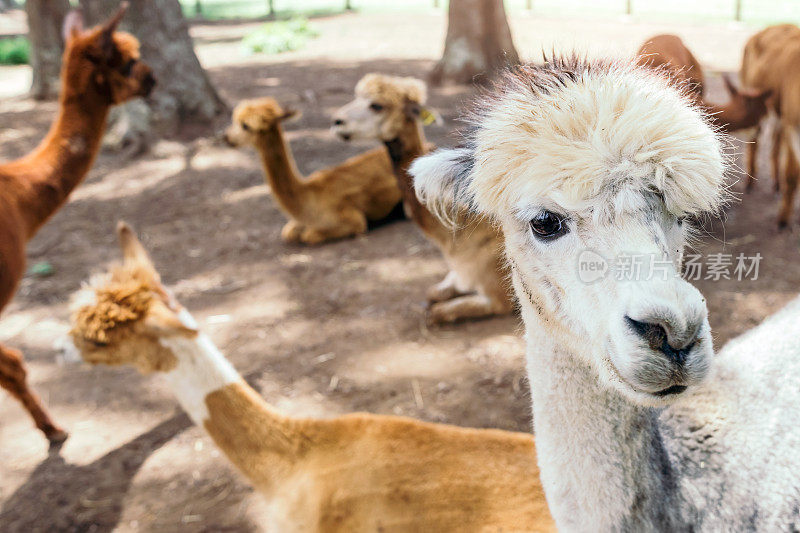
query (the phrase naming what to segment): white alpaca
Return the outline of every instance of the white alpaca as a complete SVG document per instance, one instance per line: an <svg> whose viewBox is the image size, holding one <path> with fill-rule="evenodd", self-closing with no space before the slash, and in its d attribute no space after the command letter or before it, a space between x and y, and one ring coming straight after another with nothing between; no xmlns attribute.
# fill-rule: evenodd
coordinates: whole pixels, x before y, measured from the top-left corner
<svg viewBox="0 0 800 533"><path fill-rule="evenodd" d="M500 222L526 329L527 357L541 477L551 511L561 531L797 531L800 526L800 308L800 299L753 331L729 343L715 358L703 295L678 275L687 232L685 218L718 208L724 196L723 165L719 139L687 98L654 74L632 66L572 59L551 61L541 67L522 67L508 74L495 91L480 101L467 147L440 151L418 160L410 169L421 197L431 205L450 204L454 196ZM590 284L579 281L579 256L589 249L611 261L626 254L667 261L643 265L636 280L622 281L610 274Z"/></svg>

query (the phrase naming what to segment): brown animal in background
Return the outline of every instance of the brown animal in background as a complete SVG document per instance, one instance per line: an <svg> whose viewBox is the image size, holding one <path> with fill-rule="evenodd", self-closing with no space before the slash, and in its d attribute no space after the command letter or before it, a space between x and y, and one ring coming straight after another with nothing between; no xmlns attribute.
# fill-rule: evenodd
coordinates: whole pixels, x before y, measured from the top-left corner
<svg viewBox="0 0 800 533"><path fill-rule="evenodd" d="M272 97L240 102L234 111L232 124L225 132L225 140L232 146L253 145L261 156L267 181L277 202L289 219L281 233L283 241L313 244L363 234L368 230L368 221L378 221L390 215L399 204L401 197L388 157L383 150L375 149L351 158L338 165L315 172L305 179L300 175L288 145L284 139L281 123L295 115L295 111L283 109Z"/></svg>
<svg viewBox="0 0 800 533"><path fill-rule="evenodd" d="M796 54L791 51L797 48L800 37L800 28L792 24L779 24L764 29L752 36L745 44L740 75L744 86L760 89L771 89L777 93L772 103L773 111L777 114L780 107L781 87L785 82L784 77L797 68L797 63L792 63ZM782 143L781 134L782 126L772 128L772 144L770 158L770 170L775 190L779 191L781 182L779 160ZM756 168L756 154L758 150L758 139L762 129L758 127L747 151L748 190L752 188L755 182ZM789 212L780 217L784 224L788 223ZM781 211L791 206L792 202L790 198L788 204L783 205ZM786 73L779 70L783 65L790 68ZM791 90L787 89L786 97L792 98L789 94Z"/></svg>
<svg viewBox="0 0 800 533"><path fill-rule="evenodd" d="M66 47L63 60L59 113L48 134L36 149L21 159L0 166L0 311L9 303L25 270L25 245L52 214L66 201L69 194L82 180L90 168L99 149L109 107L131 98L148 94L155 83L150 69L139 60L139 43L133 36L115 31L126 9L124 4L117 14L103 25L87 31L82 31L82 18L76 13L70 13L65 22ZM24 405L51 443L60 443L68 436L50 417L35 394L30 390L26 382L26 370L20 352L0 345L0 384Z"/></svg>
<svg viewBox="0 0 800 533"><path fill-rule="evenodd" d="M469 531L555 531L539 480L534 439L529 434L428 423L402 417L356 413L329 419L294 418L282 415L251 389L206 335L199 331L190 313L170 298L146 252L127 225L121 224L118 229L125 262L75 297L72 337L83 358L91 364L132 365L144 373L158 373L169 383L179 402L197 425L202 426L227 457L267 499L269 515L263 525L271 532Z"/></svg>
<svg viewBox="0 0 800 533"><path fill-rule="evenodd" d="M424 154L426 145L420 122L422 115L429 116L423 105L426 99L426 87L420 80L368 74L356 86L356 99L335 112L333 130L345 140L356 137L380 140L385 144L393 164L395 174L403 194L404 203L411 217L429 240L441 250L450 270L444 280L429 290L428 299L430 303L429 320L435 324L448 323L471 318L480 318L511 313L513 309L513 300L508 282L509 272L503 254L503 240L501 232L487 220L459 211L453 228L444 224L419 201L408 169L414 159Z"/></svg>
<svg viewBox="0 0 800 533"><path fill-rule="evenodd" d="M685 84L695 103L706 111L714 124L727 133L756 126L767 111L767 101L772 93L762 90L738 90L727 76L722 76L729 95L729 100L726 104L720 105L707 102L704 98L704 77L701 65L680 38L674 35L665 34L650 38L641 46L637 54L637 64L663 70L680 84Z"/></svg>

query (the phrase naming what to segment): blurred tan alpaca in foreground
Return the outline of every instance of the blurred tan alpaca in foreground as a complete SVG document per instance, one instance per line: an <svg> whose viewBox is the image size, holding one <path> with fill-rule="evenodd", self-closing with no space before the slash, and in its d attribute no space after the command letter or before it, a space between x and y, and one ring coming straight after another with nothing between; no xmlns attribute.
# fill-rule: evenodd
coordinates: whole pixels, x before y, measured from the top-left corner
<svg viewBox="0 0 800 533"><path fill-rule="evenodd" d="M170 297L147 254L129 227L120 223L119 232L125 262L100 279L96 279L75 297L72 336L85 361L95 364L132 365L144 373L158 372L169 382L179 402L197 424L203 427L228 458L267 498L271 515L265 526L269 531L554 531L539 479L534 443L531 435L488 429L472 429L417 421L409 418L357 413L326 420L292 418L281 415L248 386L206 335L200 332L190 314Z"/></svg>

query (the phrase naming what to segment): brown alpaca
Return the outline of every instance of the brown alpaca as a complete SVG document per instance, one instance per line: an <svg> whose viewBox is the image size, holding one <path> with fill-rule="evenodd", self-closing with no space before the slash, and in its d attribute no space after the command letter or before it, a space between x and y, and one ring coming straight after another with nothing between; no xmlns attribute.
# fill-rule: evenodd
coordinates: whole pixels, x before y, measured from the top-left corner
<svg viewBox="0 0 800 533"><path fill-rule="evenodd" d="M425 153L425 141L420 122L422 114L428 117L430 112L424 109L426 88L422 81L411 78L399 78L369 73L356 86L356 99L335 113L333 130L345 140L356 137L382 140L387 147L403 197L407 211L429 240L440 248L450 269L444 280L429 290L428 297L430 304L429 319L433 324L447 323L470 318L478 318L511 313L513 306L508 280L508 270L503 255L502 235L494 226L484 219L459 211L452 227L444 224L421 203L417 197L408 169L413 160Z"/></svg>
<svg viewBox="0 0 800 533"><path fill-rule="evenodd" d="M727 133L756 126L767 111L767 102L771 91L738 90L727 76L722 76L729 95L729 100L726 104L720 105L709 103L704 98L704 78L702 67L680 38L674 35L665 34L650 38L641 46L637 54L638 64L663 71L671 76L677 83L686 85L689 93L697 105L706 111L713 123Z"/></svg>
<svg viewBox="0 0 800 533"><path fill-rule="evenodd" d="M59 113L48 134L35 150L23 158L0 166L0 311L10 301L25 270L25 245L45 222L66 200L70 193L86 175L99 149L109 108L130 98L148 94L154 83L150 69L139 60L138 42L132 35L114 31L126 9L124 5L106 24L84 32L79 14L71 13L65 22L66 49L64 53ZM20 352L0 346L0 384L22 403L32 416L37 426L53 444L63 441L67 435L50 417L26 382L26 370Z"/></svg>
<svg viewBox="0 0 800 533"><path fill-rule="evenodd" d="M142 372L161 374L195 423L204 428L229 459L268 500L270 515L264 525L270 531L284 532L465 531L555 531L539 481L534 440L530 435L489 429L471 429L417 421L409 418L358 413L328 419L290 418L279 413L248 386L206 335L199 331L189 312L170 298L145 250L128 227L121 223L119 233L125 262L79 293L74 302L72 337L83 358L91 364L132 365Z"/></svg>
<svg viewBox="0 0 800 533"><path fill-rule="evenodd" d="M768 27L752 36L745 45L740 75L745 86L774 91L772 106L780 124L772 130L771 165L770 172L772 176L775 190L782 189L782 199L778 217L778 227L785 227L789 222L798 181L798 161L800 157L800 148L797 130L800 125L800 97L796 94L800 88L800 78L797 74L797 66L800 59L800 28L790 23ZM747 188L752 188L755 178L755 166L759 128L748 148L747 168L749 176ZM783 169L779 163L783 152Z"/></svg>
<svg viewBox="0 0 800 533"><path fill-rule="evenodd" d="M401 198L389 159L383 150L376 149L351 158L336 166L317 171L304 180L298 170L284 137L281 122L295 115L295 111L282 109L272 97L240 102L234 111L232 125L225 131L225 140L232 146L252 145L260 152L267 181L278 204L290 219L282 229L283 241L316 244L331 240L363 234L367 231L369 221L376 221L386 218L399 203Z"/></svg>

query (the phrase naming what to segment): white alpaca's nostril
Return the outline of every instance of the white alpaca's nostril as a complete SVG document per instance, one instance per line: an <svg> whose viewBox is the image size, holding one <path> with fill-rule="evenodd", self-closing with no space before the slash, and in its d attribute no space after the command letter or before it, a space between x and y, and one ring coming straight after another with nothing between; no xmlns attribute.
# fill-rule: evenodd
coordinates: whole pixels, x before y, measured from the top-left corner
<svg viewBox="0 0 800 533"><path fill-rule="evenodd" d="M641 317L633 318L626 314L625 321L632 332L645 341L652 350L661 352L677 365L684 365L690 352L695 345L701 332L704 320L686 320L666 309Z"/></svg>

